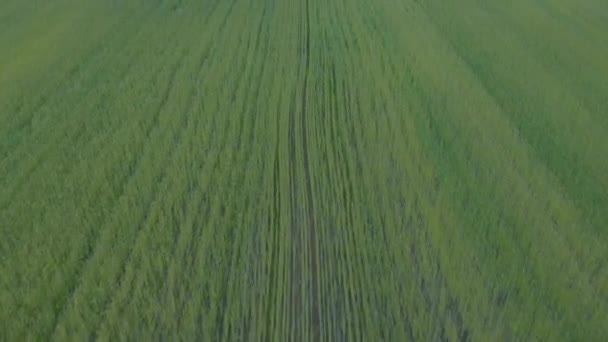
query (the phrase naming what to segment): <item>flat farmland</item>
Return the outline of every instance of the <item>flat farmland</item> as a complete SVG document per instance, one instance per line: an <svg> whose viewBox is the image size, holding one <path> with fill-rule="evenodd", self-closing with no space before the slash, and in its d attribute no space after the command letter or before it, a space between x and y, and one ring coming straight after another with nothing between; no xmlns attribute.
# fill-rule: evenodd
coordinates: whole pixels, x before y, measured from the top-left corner
<svg viewBox="0 0 608 342"><path fill-rule="evenodd" d="M146 0L4 0L0 2L0 340L263 341L601 341L608 337L608 2L599 0L460 0Z"/></svg>

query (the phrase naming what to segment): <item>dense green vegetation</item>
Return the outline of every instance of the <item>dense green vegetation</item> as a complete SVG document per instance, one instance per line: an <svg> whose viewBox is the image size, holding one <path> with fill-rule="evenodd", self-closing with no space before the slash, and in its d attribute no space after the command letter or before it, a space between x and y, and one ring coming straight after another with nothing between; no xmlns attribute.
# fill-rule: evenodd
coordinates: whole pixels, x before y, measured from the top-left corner
<svg viewBox="0 0 608 342"><path fill-rule="evenodd" d="M98 0L2 0L0 10L0 340L206 340L360 340L367 341L508 340L597 341L608 336L608 40L608 2L597 0L464 0L456 2L433 0L153 0L106 1Z"/></svg>

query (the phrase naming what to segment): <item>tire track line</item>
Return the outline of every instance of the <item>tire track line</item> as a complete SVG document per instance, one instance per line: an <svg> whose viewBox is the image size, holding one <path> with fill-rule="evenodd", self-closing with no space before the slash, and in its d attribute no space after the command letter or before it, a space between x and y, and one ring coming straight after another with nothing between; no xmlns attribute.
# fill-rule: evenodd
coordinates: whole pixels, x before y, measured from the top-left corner
<svg viewBox="0 0 608 342"><path fill-rule="evenodd" d="M266 48L262 60L262 67L257 70L258 63L252 62L251 64L245 63L241 74L247 77L238 83L243 86L237 92L242 94L240 119L237 119L236 135L237 143L236 150L241 152L234 154L230 165L244 165L243 168L232 167L228 179L232 188L237 189L242 189L246 179L246 175L239 176L239 171L251 170L253 143L255 137L254 132L259 131L255 129L258 116L254 109L258 107L262 78L266 67L265 58L268 53ZM241 305L240 301L234 300L239 292L238 287L239 281L231 281L235 276L247 273L235 270L242 268L244 264L242 260L245 248L242 244L244 243L243 227L251 213L251 199L237 195L238 191L233 191L228 202L233 204L236 209L242 206L239 210L243 214L241 220L232 222L234 226L231 233L236 235L229 238L232 243L230 250L230 270L227 274L227 283L222 287L226 289L224 299L227 311L231 311L235 305ZM260 38L264 22L265 8L264 9L257 30L251 32L251 36L247 38L247 54L245 60L259 61L254 57L260 52ZM232 335L239 329L239 322L247 323L248 319L244 317L235 317L227 315L223 317L221 338L230 340L236 338ZM250 142L242 149L244 137ZM243 312L242 308L237 307L237 312ZM246 135L242 132L247 131L250 133ZM252 98L252 101L247 101Z"/></svg>
<svg viewBox="0 0 608 342"><path fill-rule="evenodd" d="M318 341L320 332L319 328L318 287L318 272L316 242L316 221L312 185L312 178L310 168L308 145L308 122L307 118L310 113L307 112L308 88L311 54L311 39L310 0L305 0L305 35L304 56L305 58L303 91L301 97L301 111L302 148L304 168L304 174L306 186L306 194L308 222L309 254L310 254L309 263L311 274L311 315L312 340Z"/></svg>
<svg viewBox="0 0 608 342"><path fill-rule="evenodd" d="M162 170L156 177L157 181L153 183L150 199L143 212L143 218L140 222L135 231L135 238L123 262L115 282L115 290L106 301L104 308L101 312L103 316L102 320L98 322L96 327L93 332L94 336L96 337L99 327L102 323L106 319L108 308L111 307L117 292L124 283L124 279L127 272L127 267L131 262L136 249L143 235L145 228L151 225L150 219L154 216L152 211L160 194L161 186L168 184L168 170L172 164L168 162L174 158L176 152L182 144L188 123L187 116L184 114L183 122L173 135L173 144L166 153L160 165ZM159 111L163 111L168 103L169 96L179 68L176 67L167 87L167 89L163 97ZM179 60L176 66L180 66L183 56Z"/></svg>
<svg viewBox="0 0 608 342"><path fill-rule="evenodd" d="M82 276L85 271L93 261L94 256L99 252L99 243L95 243L94 247L90 248L85 257L74 278L77 279L77 284L73 285L71 290L69 290L69 294L57 314L53 329L53 333L50 335L55 335L59 326L60 320L68 308L68 306L73 300L75 294L82 283ZM169 97L169 93L172 87L179 64L179 62L174 65L171 78L165 90L158 108L153 116L152 123L154 124L149 125L145 134L147 139L148 139L154 127L156 127L157 118L160 114L165 106ZM143 157L143 153L137 153L140 157L136 159L134 169L124 178L123 185L120 193L112 211L115 212L119 205L120 199L125 195L126 191L135 179L136 170L140 168ZM183 60L183 53L179 60L179 61ZM98 237L94 240L99 242ZM149 202L151 206L153 201ZM153 195L153 199L157 196ZM155 194L154 189L152 194Z"/></svg>
<svg viewBox="0 0 608 342"><path fill-rule="evenodd" d="M117 294L126 275L127 267L130 263L135 251L137 245L143 234L144 227L150 226L150 221L151 210L159 194L160 184L164 184L169 182L169 178L167 178L167 171L168 165L161 175L156 177L160 180L155 182L153 195L152 195L145 212L144 218L137 229L136 238L123 264L122 270L116 282L117 283L116 290L103 311L105 317L114 300L114 298ZM187 110L183 116L183 121L179 129L175 133L172 140L174 143L171 151L165 157L165 161L159 165L167 165L168 161L175 158L175 151L179 150L179 146L183 146L189 121L188 116L189 110ZM164 102L158 111L162 111L168 102L169 92L173 85L178 69L184 67L182 61L187 53L185 48L181 58L175 65L176 68L166 93L163 98ZM222 23L219 27L218 32L223 32L226 26L227 19L231 14L235 1L233 1L230 6L226 14ZM203 54L200 64L201 69L207 61L208 55ZM189 103L191 108L194 98L194 90L191 91ZM106 317L100 322L95 330L96 335L100 326L106 321L108 317ZM201 75L200 69L198 75ZM238 84L241 82L235 82Z"/></svg>
<svg viewBox="0 0 608 342"><path fill-rule="evenodd" d="M301 280L302 268L302 263L300 259L302 239L300 235L301 234L299 212L297 204L298 201L297 196L298 192L297 185L297 146L296 139L297 133L296 128L297 106L296 108L297 88L294 89L289 106L288 133L288 157L290 220L291 247L290 262L291 266L290 275L290 301L291 305L287 306L290 312L286 321L288 329L288 339L293 340L296 338L296 331L297 325L302 308ZM298 37L297 56L301 56L301 39L300 35L302 23L302 19L298 16L296 33ZM299 76L300 69L298 66L297 75Z"/></svg>
<svg viewBox="0 0 608 342"><path fill-rule="evenodd" d="M92 260L98 249L97 236L101 233L100 230L95 230L96 233L88 245L90 246L88 251L76 273L75 279L78 283L70 286L69 294L66 298L58 313L54 324L53 333L56 332L57 326L62 315L67 308L68 303L72 300L73 296L80 284L81 280L81 276ZM121 190L117 195L111 212L115 212L117 210L119 203L119 199L123 197L129 185L133 182L136 171L141 165L143 159L143 152L132 154L137 158L132 163L133 165L130 173L126 174L119 182ZM151 132L156 126L157 118L161 111L163 104L166 100L167 94L171 85L165 90L159 109L152 115L152 119L145 130L145 135L148 139L151 133ZM99 226L104 227L110 216L107 216ZM158 69L162 69L162 64ZM171 79L170 84L173 83ZM99 196L93 196L96 198Z"/></svg>

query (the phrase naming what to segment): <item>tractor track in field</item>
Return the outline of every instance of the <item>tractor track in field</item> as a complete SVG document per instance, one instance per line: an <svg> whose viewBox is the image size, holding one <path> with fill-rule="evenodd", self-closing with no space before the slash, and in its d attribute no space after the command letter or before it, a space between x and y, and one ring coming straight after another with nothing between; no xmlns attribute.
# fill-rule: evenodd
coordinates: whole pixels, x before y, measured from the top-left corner
<svg viewBox="0 0 608 342"><path fill-rule="evenodd" d="M181 63L187 54L187 49L181 52L176 62L172 64L169 80L162 94L160 102L154 111L150 124L146 128L144 134L147 140L151 138L152 131L158 129L159 116L166 108L170 94L173 89ZM98 251L98 241L88 252L83 263L80 267L76 278L78 283L71 286L69 293L56 317L53 326L53 335L57 330L61 319L68 307L82 283L81 276L89 263L92 262L94 256ZM159 180L154 186L152 190L152 196L153 200L149 201L144 210L143 217L136 229L136 234L135 241L139 239L141 232L148 223L153 204L158 195L159 188L159 184L163 182L166 177L166 170L164 169L158 176ZM183 136L188 124L185 117L180 127L174 134L172 140L173 144L169 152L165 156L165 161L160 164L167 166L167 162L181 143ZM121 192L118 198L124 196L126 187L133 181L136 170L140 168L143 157L141 154L134 163L135 165L122 183ZM135 244L129 250L117 277L117 284L122 284L126 269L133 255ZM114 291L107 300L102 312L106 312L110 306L116 291ZM203 68L207 60L206 55L199 64L199 69ZM98 329L104 322L100 321L94 333L96 334Z"/></svg>
<svg viewBox="0 0 608 342"><path fill-rule="evenodd" d="M295 94L290 105L288 129L289 177L289 188L290 216L292 243L291 263L292 265L290 281L291 283L290 304L290 317L294 320L298 313L301 312L302 301L300 287L302 269L301 260L297 259L301 252L301 244L299 224L299 217L297 217L297 193L296 164L297 160L296 155L296 122ZM293 340L293 335L289 337Z"/></svg>
<svg viewBox="0 0 608 342"><path fill-rule="evenodd" d="M307 123L307 96L308 80L310 65L310 41L311 37L310 28L310 7L309 0L306 0L306 6L305 13L306 19L305 26L305 69L303 90L302 97L302 140L306 189L306 198L308 211L309 235L310 268L311 272L311 299L312 303L311 312L311 322L313 333L312 337L314 341L319 341L319 324L318 301L318 277L316 247L316 225L314 203L312 189L312 179L310 169L307 134L308 134Z"/></svg>
<svg viewBox="0 0 608 342"><path fill-rule="evenodd" d="M192 78L196 81L194 86L190 90L188 101L185 112L190 114L194 109L196 87L203 79L203 70L209 67L210 53L215 48L211 47L202 50L200 55L198 58L197 71ZM185 144L184 140L187 135L186 132L192 123L189 122L186 115L179 129L173 137L173 147L172 152L166 157L173 156L175 151ZM132 258L135 251L135 243L127 256L127 260L124 264L120 275L118 279L118 284L122 285L126 276L126 269ZM222 23L218 29L218 34L224 32L228 18L232 13L236 0L231 2L227 12L224 17ZM119 290L118 288L112 295L103 312L108 312ZM152 202L149 202L147 209L146 214L140 224L145 226L149 220L148 213L151 209ZM164 276L165 282L163 285L163 294L166 295L167 283L166 284L167 276ZM177 71L176 69L173 74L173 77L170 82L170 88L173 88L174 79ZM195 200L195 203L203 203L206 196L203 195L200 200ZM98 331L101 326L107 323L106 320L100 322L98 328L94 331ZM212 163L213 165L212 170L215 170L219 157ZM138 239L139 237L139 233L144 227L138 227ZM168 101L168 94L166 92L167 98L163 98L164 102ZM202 168L202 164L198 163L197 168ZM195 184L195 188L197 188L199 184L198 180ZM216 10L218 6L213 6L212 11ZM161 180L161 184L164 179L164 172ZM164 105L158 110L162 112ZM198 216L193 219L193 222L197 220ZM209 43L216 46L217 42L213 43ZM225 128L228 133L228 124ZM226 132L223 137L229 136ZM236 84L242 84L239 80ZM224 139L224 146L226 142L226 139ZM180 60L183 60L183 55ZM163 165L167 164L165 161ZM211 14L207 17L210 18ZM179 312L181 313L182 307Z"/></svg>
<svg viewBox="0 0 608 342"><path fill-rule="evenodd" d="M52 325L52 334L54 335L58 328L59 324L70 304L74 299L75 294L82 283L82 276L92 261L99 248L99 232L95 232L89 243L90 247L86 251L81 263L79 264L72 281L68 287L68 291L65 298L61 299L62 303L59 310L55 314L55 318ZM118 204L121 198L125 197L126 190L134 181L137 170L141 167L143 156L143 146L142 153L136 153L137 157L131 161L132 166L129 173L120 179L120 191L117 195L114 200L111 212L115 212L118 208ZM171 77L168 84L163 92L163 96L157 109L152 116L150 123L145 130L146 139L148 139L152 131L158 127L157 123L158 117L165 105L170 91L172 87L173 79L179 65L178 61L172 68ZM106 217L101 225L105 226L110 219ZM183 54L179 58L179 62L183 59Z"/></svg>
<svg viewBox="0 0 608 342"><path fill-rule="evenodd" d="M320 335L319 325L318 290L318 270L316 244L316 225L312 179L310 167L308 144L308 120L307 106L311 53L310 10L310 2L306 0L304 4L304 17L302 21L303 29L303 82L302 91L299 96L301 113L300 117L296 119L297 113L296 106L297 94L292 101L289 119L289 151L291 208L292 216L291 223L295 246L293 247L292 292L291 300L292 304L292 320L296 318L305 306L302 288L304 262L303 257L304 253L303 247L308 241L308 268L310 272L310 321L313 340L318 340ZM300 120L300 140L303 163L304 190L300 190L297 184L297 147L296 124L297 119ZM304 191L305 218L299 215L303 203L298 203L299 191ZM303 221L307 222L307 227L302 226ZM307 228L304 232L301 228Z"/></svg>

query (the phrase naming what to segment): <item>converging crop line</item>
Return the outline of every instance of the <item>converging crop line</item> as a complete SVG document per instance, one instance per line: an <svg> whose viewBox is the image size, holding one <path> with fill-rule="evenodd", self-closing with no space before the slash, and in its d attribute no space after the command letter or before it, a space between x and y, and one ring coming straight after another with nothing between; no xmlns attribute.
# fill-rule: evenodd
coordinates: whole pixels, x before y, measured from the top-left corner
<svg viewBox="0 0 608 342"><path fill-rule="evenodd" d="M70 303L73 302L75 294L82 283L82 276L98 251L99 241L98 232L96 232L90 242L85 255L82 260L78 268L74 277L74 282L70 284L68 292L59 310L55 313L55 317L51 332L53 336L59 327L61 321ZM116 198L115 204L112 210L113 213L118 207L119 199L123 197L128 187L135 179L136 170L140 168L143 157L143 153L139 153L138 157L133 161L133 165L129 174L125 175L120 181L121 186L120 191ZM172 89L173 78L171 78L164 92L166 96L164 95L157 109L152 116L150 123L145 131L146 139L149 139L152 130L158 127L157 122L160 114L165 105L167 94ZM179 65L179 61L173 68L172 75L174 75ZM179 60L183 59L183 53ZM105 225L106 220L103 225Z"/></svg>
<svg viewBox="0 0 608 342"><path fill-rule="evenodd" d="M308 80L310 65L310 24L310 0L305 0L305 14L306 18L305 27L305 52L304 50L305 62L304 79L303 90L301 99L302 103L301 107L302 109L301 121L302 129L302 143L304 163L304 172L306 184L306 197L308 213L309 232L309 244L311 279L310 278L312 291L311 298L312 303L311 314L311 322L314 342L319 340L319 325L318 302L318 277L316 249L316 238L315 215L314 203L312 191L312 182L310 170L308 143L307 134L308 136L307 121L307 96Z"/></svg>

